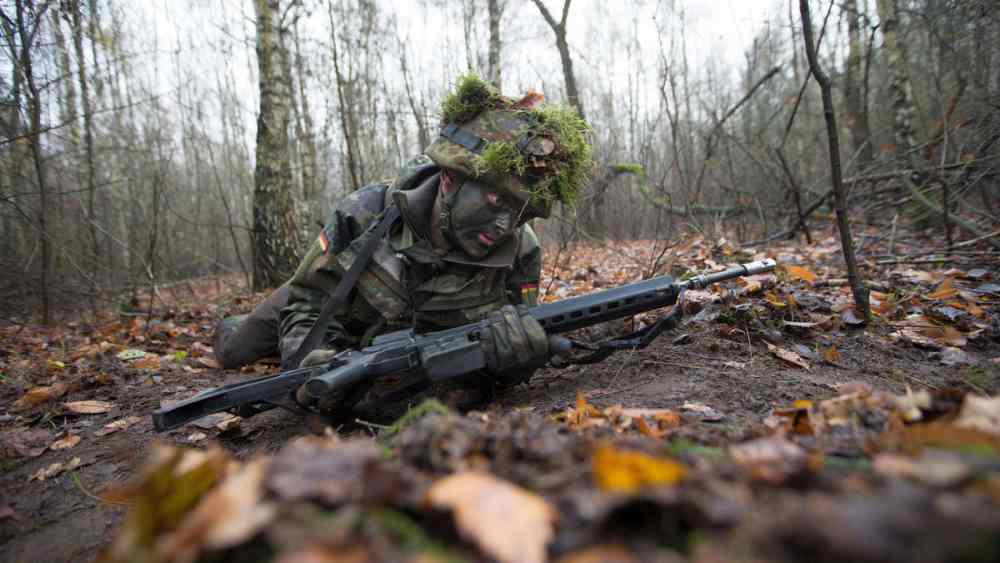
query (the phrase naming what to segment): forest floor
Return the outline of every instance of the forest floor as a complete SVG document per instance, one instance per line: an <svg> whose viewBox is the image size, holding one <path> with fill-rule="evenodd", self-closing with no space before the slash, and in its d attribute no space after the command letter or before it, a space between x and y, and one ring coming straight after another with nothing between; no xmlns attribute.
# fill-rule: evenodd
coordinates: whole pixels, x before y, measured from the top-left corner
<svg viewBox="0 0 1000 563"><path fill-rule="evenodd" d="M211 354L213 324L223 314L248 310L256 300L209 281L164 289L148 314L135 313L50 327L0 326L0 561L132 561L256 560L307 561L771 561L996 561L1000 556L1000 401L1000 334L1000 274L997 257L977 247L896 259L876 234L864 237L859 256L872 291L873 320L864 327L851 306L838 241L828 233L815 244L776 243L758 255L699 237L666 249L647 240L547 251L543 295L547 301L607 288L655 273L703 271L767 255L780 261L779 270L688 295L685 323L644 350L620 353L601 364L544 370L470 414L434 412L388 428L366 419L311 437L298 417L278 409L244 420L222 414L165 434L154 433L149 414L164 401L178 401L204 389L276 370L265 361L236 372L217 369ZM899 238L898 253L944 246L938 241ZM586 334L594 340L628 328L621 323Z"/></svg>

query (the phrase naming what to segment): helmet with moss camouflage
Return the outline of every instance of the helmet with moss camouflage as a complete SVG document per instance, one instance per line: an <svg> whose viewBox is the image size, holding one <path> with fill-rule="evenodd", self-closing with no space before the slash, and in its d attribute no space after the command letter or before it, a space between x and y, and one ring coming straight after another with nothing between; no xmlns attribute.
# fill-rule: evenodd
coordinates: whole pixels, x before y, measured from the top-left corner
<svg viewBox="0 0 1000 563"><path fill-rule="evenodd" d="M462 76L455 91L447 96L442 105L442 126L439 138L426 149L426 154L439 166L488 183L529 201L538 216L549 217L554 200L571 206L580 187L586 181L592 165L588 126L574 109L542 103L542 95L532 92L517 100L503 96L491 85L474 74Z"/></svg>

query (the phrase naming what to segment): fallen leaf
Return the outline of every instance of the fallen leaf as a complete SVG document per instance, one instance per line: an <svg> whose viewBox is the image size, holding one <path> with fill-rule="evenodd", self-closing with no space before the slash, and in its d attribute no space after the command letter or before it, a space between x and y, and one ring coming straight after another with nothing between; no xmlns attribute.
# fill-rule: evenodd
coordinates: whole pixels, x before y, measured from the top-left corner
<svg viewBox="0 0 1000 563"><path fill-rule="evenodd" d="M621 450L606 445L597 447L592 457L592 463L595 479L602 490L610 492L633 492L645 486L668 485L676 484L687 476L688 470L686 466L670 459L653 457L641 452Z"/></svg>
<svg viewBox="0 0 1000 563"><path fill-rule="evenodd" d="M194 560L200 551L222 549L240 544L254 535L275 516L275 506L262 500L264 492L262 485L268 462L262 458L250 462L240 470L226 478L220 485L207 493L190 513L185 516L180 527L161 542L158 550L165 560L175 561L184 560Z"/></svg>
<svg viewBox="0 0 1000 563"><path fill-rule="evenodd" d="M71 412L78 414L102 414L107 412L114 408L114 404L105 401L95 400L86 400L82 401L68 402L64 403L64 407Z"/></svg>
<svg viewBox="0 0 1000 563"><path fill-rule="evenodd" d="M821 355L824 360L828 363L833 365L837 365L841 361L841 357L839 352L836 347L831 345L830 347L824 348L821 349Z"/></svg>
<svg viewBox="0 0 1000 563"><path fill-rule="evenodd" d="M798 354L789 350L765 342L769 351L778 358L798 367L808 370L810 369L810 365Z"/></svg>
<svg viewBox="0 0 1000 563"><path fill-rule="evenodd" d="M38 457L47 450L51 440L51 435L48 431L41 429L16 428L0 432L0 457L7 458L31 458Z"/></svg>
<svg viewBox="0 0 1000 563"><path fill-rule="evenodd" d="M192 443L196 443L203 440L207 438L207 434L199 431L200 432L195 432L187 436L186 440Z"/></svg>
<svg viewBox="0 0 1000 563"><path fill-rule="evenodd" d="M883 453L876 456L873 461L873 468L875 472L884 476L909 479L933 486L946 487L957 484L968 477L971 472L971 468L963 462L954 452L929 450L924 452L916 459L897 454Z"/></svg>
<svg viewBox="0 0 1000 563"><path fill-rule="evenodd" d="M943 281L934 291L926 295L925 298L929 300L943 300L952 298L957 295L957 289L954 287L952 278L948 278Z"/></svg>
<svg viewBox="0 0 1000 563"><path fill-rule="evenodd" d="M752 478L778 484L782 483L790 477L807 469L814 469L808 454L804 449L780 435L775 435L730 446L728 451L732 460L749 472Z"/></svg>
<svg viewBox="0 0 1000 563"><path fill-rule="evenodd" d="M72 448L80 442L81 438L79 435L71 434L67 434L67 435L51 444L49 448L54 451Z"/></svg>
<svg viewBox="0 0 1000 563"><path fill-rule="evenodd" d="M94 432L94 435L100 437L125 429L134 424L141 421L143 418L136 416L131 416L127 418L116 420L107 424L100 430Z"/></svg>
<svg viewBox="0 0 1000 563"><path fill-rule="evenodd" d="M29 481L45 481L45 480L56 476L66 471L71 471L80 465L81 461L81 457L73 457L68 463L64 464L60 462L53 463L48 466L38 470L29 477Z"/></svg>
<svg viewBox="0 0 1000 563"><path fill-rule="evenodd" d="M540 563L547 560L546 549L554 534L554 522L558 514L542 497L488 474L474 471L467 471L445 477L435 482L428 491L427 498L431 505L441 509L449 509L453 511L457 527L462 535L480 547L487 555L503 563Z"/></svg>
<svg viewBox="0 0 1000 563"><path fill-rule="evenodd" d="M631 553L625 546L616 544L606 544L590 547L563 555L555 563L638 563L642 560L637 556Z"/></svg>
<svg viewBox="0 0 1000 563"><path fill-rule="evenodd" d="M126 349L116 354L116 357L121 360L126 361L134 360L143 358L146 356L146 352L142 350L138 349Z"/></svg>
<svg viewBox="0 0 1000 563"><path fill-rule="evenodd" d="M813 283L817 278L816 274L804 267L792 265L789 265L784 267L790 278Z"/></svg>
<svg viewBox="0 0 1000 563"><path fill-rule="evenodd" d="M702 421L709 422L717 422L725 419L725 415L713 408L699 402L686 402L682 405L681 409L685 411L690 412L698 416Z"/></svg>
<svg viewBox="0 0 1000 563"><path fill-rule="evenodd" d="M940 360L942 364L947 366L966 365L970 365L975 363L974 359L966 352L956 347L943 347L940 352Z"/></svg>
<svg viewBox="0 0 1000 563"><path fill-rule="evenodd" d="M28 391L13 404L13 410L26 410L40 405L53 400L62 396L68 391L68 385L61 383L57 383L50 386L36 387Z"/></svg>
<svg viewBox="0 0 1000 563"><path fill-rule="evenodd" d="M963 400L962 408L954 424L959 427L976 429L985 432L1000 435L1000 397L986 398L967 393Z"/></svg>

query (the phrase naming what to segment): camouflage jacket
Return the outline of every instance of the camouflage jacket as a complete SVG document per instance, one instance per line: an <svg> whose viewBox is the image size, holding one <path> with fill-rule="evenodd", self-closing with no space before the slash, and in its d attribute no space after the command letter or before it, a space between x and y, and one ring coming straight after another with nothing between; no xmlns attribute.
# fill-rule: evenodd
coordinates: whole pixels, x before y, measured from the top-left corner
<svg viewBox="0 0 1000 563"><path fill-rule="evenodd" d="M407 162L396 181L368 186L350 195L337 205L316 241L312 244L291 280L288 304L280 314L280 346L282 358L287 359L295 352L315 322L326 298L331 294L363 246L365 230L391 205L399 205L402 217L379 246L358 281L347 311L335 317L328 326L325 343L338 349L364 346L372 337L385 332L411 327L421 332L456 326L480 319L505 304L535 304L541 265L541 253L537 238L530 226L523 225L515 236L503 243L484 259L474 260L457 250L444 253L433 248L428 237L432 208L437 192L440 169L424 155Z"/></svg>

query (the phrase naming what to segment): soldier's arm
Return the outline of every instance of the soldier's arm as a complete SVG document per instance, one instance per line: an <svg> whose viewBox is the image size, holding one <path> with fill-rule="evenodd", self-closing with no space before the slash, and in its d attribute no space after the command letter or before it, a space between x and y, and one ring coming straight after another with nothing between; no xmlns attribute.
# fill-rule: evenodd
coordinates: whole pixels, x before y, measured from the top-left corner
<svg viewBox="0 0 1000 563"><path fill-rule="evenodd" d="M373 190L378 193L368 193L368 189L363 189L341 202L334 211L321 233L311 245L289 283L289 296L287 306L281 311L280 328L280 350L283 361L295 353L315 323L326 299L336 288L344 272L336 257L365 230L380 210L384 190ZM334 318L329 323L323 341L326 345L342 349L356 344L356 338L345 329L342 319ZM284 366L290 368L298 366Z"/></svg>
<svg viewBox="0 0 1000 563"><path fill-rule="evenodd" d="M532 307L538 304L538 290L541 274L541 249L537 236L531 227L527 224L522 227L521 240L518 256L514 263L512 273L508 278L507 287L509 301L513 304Z"/></svg>

